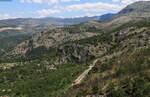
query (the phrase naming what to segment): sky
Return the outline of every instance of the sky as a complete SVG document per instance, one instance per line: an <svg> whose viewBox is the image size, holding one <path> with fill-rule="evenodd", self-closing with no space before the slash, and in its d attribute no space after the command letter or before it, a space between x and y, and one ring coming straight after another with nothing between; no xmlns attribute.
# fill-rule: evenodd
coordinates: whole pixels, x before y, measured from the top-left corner
<svg viewBox="0 0 150 97"><path fill-rule="evenodd" d="M35 18L52 17L71 18L87 16L95 16L102 15L108 13L116 13L125 7L129 4L130 4L137 1L150 1L150 0L0 0L0 19L20 18Z"/></svg>

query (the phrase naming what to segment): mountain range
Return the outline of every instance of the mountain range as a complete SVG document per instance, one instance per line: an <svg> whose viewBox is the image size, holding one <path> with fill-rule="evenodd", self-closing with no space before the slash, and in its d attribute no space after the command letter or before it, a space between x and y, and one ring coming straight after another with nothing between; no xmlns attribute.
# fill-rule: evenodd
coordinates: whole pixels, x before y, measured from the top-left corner
<svg viewBox="0 0 150 97"><path fill-rule="evenodd" d="M69 18L54 18L50 17L35 19L37 18L20 18L14 19L0 20L0 41L1 47L0 45L1 52L9 49L14 47L18 44L27 39L31 36L36 33L42 32L44 30L52 29L57 27L61 27L74 24L77 24L89 21L94 21L92 20L99 21L103 21L112 17L115 14L104 14L106 15L98 16L89 17ZM5 40L5 44L4 42Z"/></svg>
<svg viewBox="0 0 150 97"><path fill-rule="evenodd" d="M8 24L13 26L7 26L2 23L4 27L12 27L20 30L21 28L16 27L26 27L23 29L29 28L35 31L29 31L28 37L24 38L15 45L10 49L6 47L8 50L2 51L2 55L0 57L0 96L5 97L74 97L96 97L100 96L109 97L149 97L150 93L149 90L150 84L149 86L150 76L149 77L150 69L150 1L140 1L129 5L116 14L107 14L100 17L86 17L75 19L46 18L42 19L38 22L36 20L30 19L30 21L27 19L23 22L18 23L18 21L22 21L25 19L7 20L2 20L2 22L8 21L12 21L17 23ZM24 33L20 33L20 31L13 32L17 35L24 35ZM41 22L42 21L48 22L48 27L45 23ZM18 24L23 26L16 26L12 24ZM11 35L8 30L8 35L12 36L15 34ZM5 37L2 33L1 37ZM7 41L2 42L5 44ZM62 23L61 25L58 23Z"/></svg>

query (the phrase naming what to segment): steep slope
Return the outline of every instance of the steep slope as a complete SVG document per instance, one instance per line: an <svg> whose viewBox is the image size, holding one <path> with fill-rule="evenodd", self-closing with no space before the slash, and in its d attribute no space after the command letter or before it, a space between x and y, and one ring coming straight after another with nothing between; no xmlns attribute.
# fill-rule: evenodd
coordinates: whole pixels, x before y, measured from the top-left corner
<svg viewBox="0 0 150 97"><path fill-rule="evenodd" d="M139 13L150 12L150 8L149 4L150 6L150 1L140 1L135 3L134 3L130 5L129 5L121 11L120 10L119 14L123 14L134 13Z"/></svg>
<svg viewBox="0 0 150 97"><path fill-rule="evenodd" d="M122 9L119 13L114 16L109 20L103 23L103 28L107 30L108 31L110 31L115 28L120 26L121 25L130 21L136 20L135 21L141 20L145 18L150 18L150 11L149 9L150 5L150 1L140 1L138 2L137 2L127 6L126 8ZM109 26L109 30L108 28Z"/></svg>
<svg viewBox="0 0 150 97"><path fill-rule="evenodd" d="M150 84L149 86L150 75L149 77L150 69L150 59L149 61L150 55L150 47L145 47L143 48L137 48L131 51L125 52L120 55L114 56L113 55L111 59L107 59L103 61L99 60L96 64L97 64L89 74L80 85L76 86L75 85L72 89L68 89L68 94L65 94L65 96L59 96L62 97L88 97L97 96L116 97L138 97L136 96L148 97L150 94L149 90Z"/></svg>

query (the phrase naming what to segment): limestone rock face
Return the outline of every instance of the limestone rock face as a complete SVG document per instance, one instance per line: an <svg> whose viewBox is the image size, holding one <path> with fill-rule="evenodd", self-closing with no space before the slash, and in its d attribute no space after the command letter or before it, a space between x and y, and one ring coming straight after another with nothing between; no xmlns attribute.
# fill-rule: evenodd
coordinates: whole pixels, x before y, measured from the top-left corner
<svg viewBox="0 0 150 97"><path fill-rule="evenodd" d="M59 49L61 53L61 57L67 57L65 58L69 61L73 61L72 60L76 63L81 63L86 62L94 58L94 56L90 53L89 49L78 45L67 45Z"/></svg>
<svg viewBox="0 0 150 97"><path fill-rule="evenodd" d="M98 34L96 33L91 32L87 32L81 33L82 32L71 33L58 28L59 29L45 31L38 34L33 35L31 39L29 40L27 40L23 42L13 49L9 54L10 55L25 55L27 51L28 51L34 48L34 49L40 47L44 47L48 49L52 47L58 46L59 45L68 41L73 41L82 39L95 36Z"/></svg>

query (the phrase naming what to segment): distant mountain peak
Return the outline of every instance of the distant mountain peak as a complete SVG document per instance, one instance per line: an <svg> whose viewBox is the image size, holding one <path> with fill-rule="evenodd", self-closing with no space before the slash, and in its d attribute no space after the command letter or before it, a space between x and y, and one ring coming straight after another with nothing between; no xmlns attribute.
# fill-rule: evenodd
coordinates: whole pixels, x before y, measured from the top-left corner
<svg viewBox="0 0 150 97"><path fill-rule="evenodd" d="M104 21L109 19L113 17L115 14L113 13L106 13L108 14L101 15L99 18L100 21Z"/></svg>
<svg viewBox="0 0 150 97"><path fill-rule="evenodd" d="M133 3L129 5L119 12L119 14L123 14L134 13L139 13L146 12L150 12L150 1L139 1L134 3Z"/></svg>

